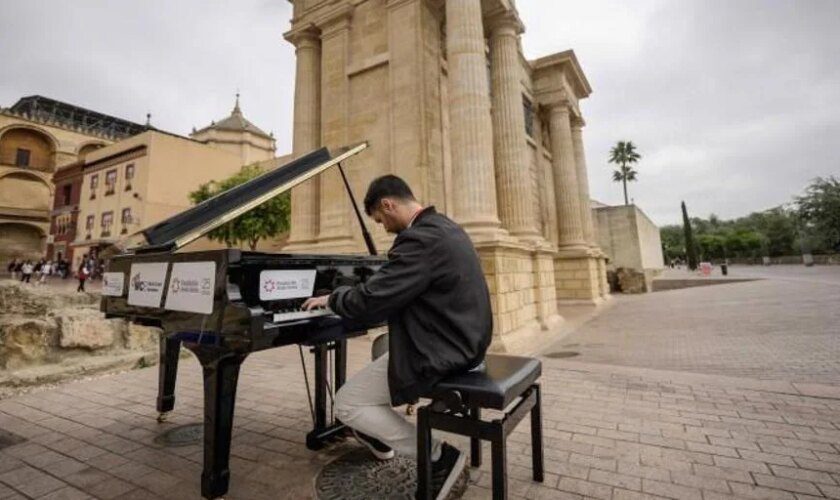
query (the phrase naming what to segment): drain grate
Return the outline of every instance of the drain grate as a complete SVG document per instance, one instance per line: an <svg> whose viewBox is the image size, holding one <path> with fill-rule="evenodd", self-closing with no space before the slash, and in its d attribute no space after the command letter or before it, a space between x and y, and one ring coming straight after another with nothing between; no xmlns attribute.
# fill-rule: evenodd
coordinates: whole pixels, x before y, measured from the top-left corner
<svg viewBox="0 0 840 500"><path fill-rule="evenodd" d="M562 359L575 357L579 355L579 353L574 351L560 351L558 352L554 352L546 354L545 353L545 357L553 359Z"/></svg>
<svg viewBox="0 0 840 500"><path fill-rule="evenodd" d="M22 443L26 441L26 439L22 437L7 431L0 429L0 450L12 446Z"/></svg>
<svg viewBox="0 0 840 500"><path fill-rule="evenodd" d="M175 447L196 444L200 443L203 437L203 424L198 423L188 424L176 427L169 430L156 437L154 441L159 444L169 447Z"/></svg>
<svg viewBox="0 0 840 500"><path fill-rule="evenodd" d="M416 484L416 462L399 456L387 461L377 461L367 449L355 449L338 458L324 467L317 476L315 483L315 497L319 500L365 500L369 499L408 500L414 499ZM456 481L446 500L460 499L467 489L469 478L468 473L469 469L465 468L463 473Z"/></svg>

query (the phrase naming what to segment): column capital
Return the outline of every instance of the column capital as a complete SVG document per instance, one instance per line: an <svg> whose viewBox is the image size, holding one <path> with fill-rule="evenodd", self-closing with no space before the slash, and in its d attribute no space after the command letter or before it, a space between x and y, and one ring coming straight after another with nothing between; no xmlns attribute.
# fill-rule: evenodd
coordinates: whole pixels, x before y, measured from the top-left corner
<svg viewBox="0 0 840 500"><path fill-rule="evenodd" d="M309 23L309 24L297 27L288 32L283 35L286 40L297 48L302 48L312 46L317 46L320 40L320 30L313 24Z"/></svg>
<svg viewBox="0 0 840 500"><path fill-rule="evenodd" d="M574 115L571 122L572 130L575 131L580 131L587 125L583 117L578 115Z"/></svg>
<svg viewBox="0 0 840 500"><path fill-rule="evenodd" d="M487 28L489 32L490 38L494 38L504 36L516 37L522 34L525 30L524 25L518 15L515 11L510 10L492 16L487 19Z"/></svg>

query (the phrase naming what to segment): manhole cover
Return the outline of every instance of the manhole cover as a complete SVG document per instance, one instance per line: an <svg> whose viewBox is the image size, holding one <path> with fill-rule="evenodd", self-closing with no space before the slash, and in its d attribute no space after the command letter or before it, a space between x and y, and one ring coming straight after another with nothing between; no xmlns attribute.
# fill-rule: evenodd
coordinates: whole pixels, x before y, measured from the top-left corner
<svg viewBox="0 0 840 500"><path fill-rule="evenodd" d="M159 444L169 447L173 447L182 446L200 443L203 436L203 424L197 423L180 426L173 428L156 437L154 441Z"/></svg>
<svg viewBox="0 0 840 500"><path fill-rule="evenodd" d="M554 352L546 354L545 357L555 359L571 358L579 355L579 352L569 351L561 351L559 352Z"/></svg>
<svg viewBox="0 0 840 500"><path fill-rule="evenodd" d="M4 449L4 448L18 444L22 443L27 440L22 437L7 431L0 429L0 450Z"/></svg>
<svg viewBox="0 0 840 500"><path fill-rule="evenodd" d="M315 482L315 497L319 500L364 500L373 499L404 500L414 499L416 486L416 462L399 456L387 461L376 460L367 449L357 449L347 453L328 464L320 471ZM454 500L462 497L468 487L468 466L464 470L446 500Z"/></svg>

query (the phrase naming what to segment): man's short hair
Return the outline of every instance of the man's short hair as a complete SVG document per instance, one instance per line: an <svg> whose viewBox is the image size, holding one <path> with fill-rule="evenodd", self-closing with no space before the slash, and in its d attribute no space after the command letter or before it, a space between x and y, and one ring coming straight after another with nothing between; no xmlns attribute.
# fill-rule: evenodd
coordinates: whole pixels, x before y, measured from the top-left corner
<svg viewBox="0 0 840 500"><path fill-rule="evenodd" d="M406 182L399 177L392 175L384 175L373 180L369 186L364 201L364 207L366 214L370 216L377 207L382 199L387 197L394 198L405 201L413 201L415 198L410 188Z"/></svg>

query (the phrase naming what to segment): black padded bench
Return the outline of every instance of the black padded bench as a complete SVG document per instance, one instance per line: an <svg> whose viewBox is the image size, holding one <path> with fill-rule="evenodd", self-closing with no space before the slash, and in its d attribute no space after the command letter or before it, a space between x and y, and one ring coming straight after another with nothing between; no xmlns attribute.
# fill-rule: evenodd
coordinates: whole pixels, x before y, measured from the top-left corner
<svg viewBox="0 0 840 500"><path fill-rule="evenodd" d="M450 377L437 384L433 390L422 396L433 400L430 404L419 408L417 412L418 454L417 466L418 482L416 498L420 500L431 500L431 430L436 429L470 437L471 465L478 468L481 463L481 440L491 441L493 500L507 499L506 438L530 411L532 452L533 480L543 482L543 452L540 385L536 382L541 374L541 362L533 358L498 355L487 355L482 369ZM491 409L503 411L504 417L490 421L481 420L481 409Z"/></svg>

